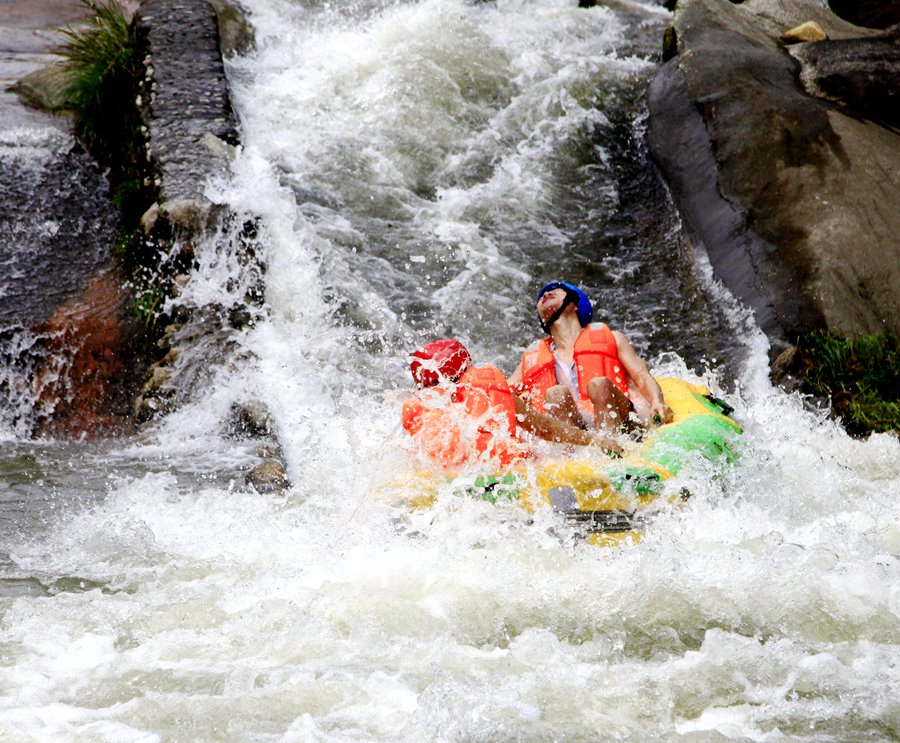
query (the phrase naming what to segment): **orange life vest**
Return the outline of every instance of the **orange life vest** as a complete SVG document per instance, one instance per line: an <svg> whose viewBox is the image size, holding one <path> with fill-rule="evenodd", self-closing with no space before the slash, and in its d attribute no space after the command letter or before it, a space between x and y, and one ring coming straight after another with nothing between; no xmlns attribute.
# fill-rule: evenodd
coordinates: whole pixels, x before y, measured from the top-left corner
<svg viewBox="0 0 900 743"><path fill-rule="evenodd" d="M493 459L502 467L507 467L524 456L524 451L516 436L515 400L504 375L495 367L489 365L481 368L469 367L455 384L428 388L418 396L404 401L402 411L402 425L414 438L420 451L447 469L456 469L476 459Z"/></svg>
<svg viewBox="0 0 900 743"><path fill-rule="evenodd" d="M587 392L588 383L595 377L607 377L624 394L628 394L628 376L618 356L616 342L612 332L605 323L593 323L583 328L574 345L573 356L577 373L579 399L575 401L590 414L594 411ZM548 389L559 384L555 371L555 357L551 348L552 338L545 338L535 344L524 352L520 366L521 381L516 390L537 410L545 412L544 398Z"/></svg>

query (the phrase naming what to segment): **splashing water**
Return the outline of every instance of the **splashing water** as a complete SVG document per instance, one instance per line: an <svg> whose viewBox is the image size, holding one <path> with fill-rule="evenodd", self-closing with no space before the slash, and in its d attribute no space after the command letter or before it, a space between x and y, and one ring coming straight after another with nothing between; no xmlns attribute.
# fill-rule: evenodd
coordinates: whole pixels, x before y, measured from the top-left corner
<svg viewBox="0 0 900 743"><path fill-rule="evenodd" d="M645 740L886 740L900 732L900 560L900 443L888 434L853 441L832 421L769 385L764 340L685 240L641 146L643 91L655 65L637 52L660 33L668 14L655 4L623 3L583 10L563 1L475 3L445 0L326 3L248 0L259 49L230 65L245 143L229 181L210 185L210 196L255 223L267 273L264 316L230 339L240 351L219 365L185 351L183 368L201 380L185 404L137 438L86 444L23 441L7 434L0 501L0 733L4 740L76 741ZM411 512L369 495L412 467L399 426L399 402L410 387L404 356L421 341L452 334L467 344L477 360L511 371L523 347L536 337L532 292L559 277L579 281L602 315L627 332L659 373L702 380L732 403L745 430L741 461L717 476L699 467L688 476L692 500L652 522L639 546L602 550L577 541L552 512L529 515L510 502L493 505L445 489L430 509ZM283 498L263 497L243 487L241 472L257 460L252 442L230 439L225 422L232 404L252 397L268 404L293 484ZM224 231L197 248L198 270L178 301L230 306L249 280Z"/></svg>

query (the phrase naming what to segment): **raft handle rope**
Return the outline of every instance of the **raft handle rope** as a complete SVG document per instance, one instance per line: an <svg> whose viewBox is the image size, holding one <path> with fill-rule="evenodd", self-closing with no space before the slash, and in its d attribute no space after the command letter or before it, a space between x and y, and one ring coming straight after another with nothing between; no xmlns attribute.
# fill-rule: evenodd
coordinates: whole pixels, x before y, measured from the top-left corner
<svg viewBox="0 0 900 743"><path fill-rule="evenodd" d="M711 394L704 395L709 402L720 409L722 415L729 416L734 412L734 408L720 398L718 398Z"/></svg>

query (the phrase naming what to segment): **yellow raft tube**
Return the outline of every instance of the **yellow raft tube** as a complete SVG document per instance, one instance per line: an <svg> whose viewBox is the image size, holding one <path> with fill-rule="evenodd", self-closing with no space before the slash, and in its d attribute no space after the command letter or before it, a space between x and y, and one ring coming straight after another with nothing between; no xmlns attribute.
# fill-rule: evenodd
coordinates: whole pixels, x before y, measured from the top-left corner
<svg viewBox="0 0 900 743"><path fill-rule="evenodd" d="M473 480L426 471L415 472L412 476L378 489L381 494L401 499L414 509L428 508L435 500L439 489L450 481L469 494L493 502L502 499L514 500L527 511L549 506L563 515L588 542L605 546L639 541L641 524L663 503L674 504L689 496L685 491L665 494L666 483L699 455L710 461L732 463L736 458L735 441L743 430L729 415L731 408L711 394L706 387L675 378L656 378L674 415L672 422L652 429L645 435L640 445L622 457L605 456L594 459L533 462L503 473L477 477Z"/></svg>

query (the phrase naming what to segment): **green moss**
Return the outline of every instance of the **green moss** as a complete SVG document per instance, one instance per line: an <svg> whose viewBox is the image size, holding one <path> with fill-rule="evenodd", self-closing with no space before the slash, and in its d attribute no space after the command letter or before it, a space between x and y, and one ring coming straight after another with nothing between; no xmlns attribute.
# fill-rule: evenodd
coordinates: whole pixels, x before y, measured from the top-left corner
<svg viewBox="0 0 900 743"><path fill-rule="evenodd" d="M129 254L130 248L134 241L139 238L135 231L120 230L112 247L112 254L119 263L123 264Z"/></svg>
<svg viewBox="0 0 900 743"><path fill-rule="evenodd" d="M160 313L162 304L165 300L165 292L158 282L152 281L148 281L137 288L133 308L136 315L140 318L149 326L154 326Z"/></svg>
<svg viewBox="0 0 900 743"><path fill-rule="evenodd" d="M132 174L128 177L124 177L118 182L113 190L112 201L115 206L122 211L127 211L132 203L143 198L142 194L143 190L139 179Z"/></svg>
<svg viewBox="0 0 900 743"><path fill-rule="evenodd" d="M889 335L859 335L851 339L835 331L810 333L801 342L800 346L808 360L805 375L807 383L815 394L828 395L835 410L852 434L861 434L874 431L900 430L900 352L896 339Z"/></svg>

